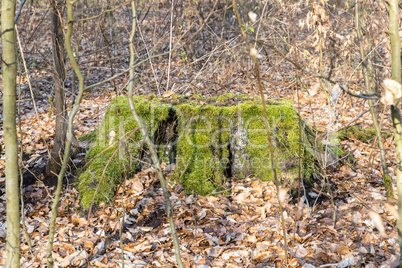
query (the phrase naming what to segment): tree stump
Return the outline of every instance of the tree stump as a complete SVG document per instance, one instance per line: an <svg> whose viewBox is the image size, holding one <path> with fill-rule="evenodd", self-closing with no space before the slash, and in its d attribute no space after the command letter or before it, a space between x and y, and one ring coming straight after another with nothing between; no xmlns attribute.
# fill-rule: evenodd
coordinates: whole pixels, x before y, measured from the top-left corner
<svg viewBox="0 0 402 268"><path fill-rule="evenodd" d="M188 193L206 195L231 190L226 187L227 180L254 177L263 180L273 179L269 148L260 98L255 96L226 94L219 97L207 98L200 96L187 97L174 95L169 98L150 96L134 96L136 108L158 150L160 161L175 165L174 174L169 177L182 185ZM87 155L88 162L78 181L82 207L87 208L92 201L95 193L94 202L111 200L114 194L115 187L125 175L131 175L137 171L152 165L150 156L135 122L132 117L127 98L120 96L114 98L108 108ZM345 153L335 146L324 146L319 139L315 130L301 119L302 132L299 138L299 115L291 102L284 100L267 100L267 114L274 147L276 170L282 184L294 190L299 179L299 139L302 144L301 149L301 174L305 183L311 183L320 178L319 167L337 165L338 161Z"/></svg>

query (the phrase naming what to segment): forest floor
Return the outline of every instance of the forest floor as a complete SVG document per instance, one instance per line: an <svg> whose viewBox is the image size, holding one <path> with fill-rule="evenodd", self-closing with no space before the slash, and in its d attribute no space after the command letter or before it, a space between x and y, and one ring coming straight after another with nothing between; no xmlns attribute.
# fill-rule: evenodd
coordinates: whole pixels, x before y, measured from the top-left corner
<svg viewBox="0 0 402 268"><path fill-rule="evenodd" d="M374 145L351 139L343 143L358 161L354 171L345 166L328 173L328 180L332 187L333 206L328 192L320 190L325 184L300 192L309 200L295 204L285 201L284 210L287 238L288 259L290 267L298 267L303 264L307 267L396 267L399 254L395 216L395 204L386 201L380 170L379 154ZM162 192L153 168L140 172L125 182L125 191L118 190L113 205L102 204L89 215L80 210L77 191L73 183L67 184L64 189L57 219L54 254L55 261L61 267L71 267L86 266L87 260L96 267L121 267L122 257L121 240L124 246L124 259L126 267L174 267L175 261L172 242L164 208ZM273 182L261 182L256 177L231 182L231 195L203 196L184 195L172 181L170 187L177 229L181 244L182 257L186 267L284 267L286 258L276 191ZM24 189L26 230L31 240L32 249L22 231L22 267L42 267L46 265L46 249L52 192L55 187L47 187L40 180ZM29 113L22 118L23 132L37 134L36 143L28 139L26 146L32 145L37 152L23 162L27 170L44 164L46 147L40 141L40 132L51 137L53 121L44 105L38 107L42 123L48 126L39 130L33 122L37 117ZM77 118L77 135L88 133L95 129L113 93L87 95ZM0 248L0 256L5 256L6 220L5 196L1 195L4 201L0 205L0 238L3 244ZM395 185L392 138L385 141L391 176ZM349 115L342 124L352 120L362 109L348 107ZM322 114L322 118L315 116L316 126L326 126L324 113L315 113ZM309 117L310 106L304 104L301 113L305 119ZM369 125L370 120L367 114L358 119L363 126ZM122 203L125 211L124 227L120 236ZM311 103L311 107L321 109L323 103ZM295 100L295 94L289 92L285 98ZM4 265L5 258L0 258L0 265ZM309 101L302 98L301 103ZM321 101L326 98L314 98ZM4 185L4 176L0 183ZM374 167L368 171L367 166Z"/></svg>
<svg viewBox="0 0 402 268"><path fill-rule="evenodd" d="M286 267L286 258L290 267L397 267L399 258L398 238L396 228L396 202L387 202L383 185L379 151L374 140L366 143L352 137L341 145L356 158L356 166L352 169L346 165L327 172L327 180L309 189L301 188L301 202L286 199L284 203L284 215L287 240L285 245L275 187L272 182L263 182L254 177L231 182L230 195L204 196L187 195L172 181L169 186L183 261L186 267ZM165 212L163 196L153 168L139 172L126 181L124 189L118 189L113 204L101 204L89 213L81 210L74 181L68 180L63 189L57 219L53 255L57 267L120 267L124 258L125 267L175 267L175 255ZM54 116L49 99L52 89L50 65L48 61L41 59L30 71L32 95L25 76L22 82L21 119L22 146L24 150L22 168L27 175L31 171L34 183L23 188L26 233L21 227L21 267L46 267L46 250L54 187L44 186L41 176L54 135ZM367 102L341 94L336 107L330 107L326 91L321 89L311 98L305 89L298 94L289 83L281 84L268 76L282 63L270 65L266 60L266 93L267 98L283 98L293 101L305 121L326 132L332 132L352 122L362 128L371 127L372 123L368 110ZM171 65L175 67L176 88L184 88L183 93L208 96L229 93L256 94L256 84L251 75L219 67L223 74L222 90L210 89L209 77L201 78L217 66L204 64L201 69L195 64L184 63L182 59L173 57ZM78 137L96 130L110 100L117 94L125 94L121 89L127 84L128 78L123 76L112 83L85 93L81 108L75 120L75 135ZM40 29L43 14L48 11L44 9L20 21L30 22L22 35L23 42L35 60L38 55L51 57L49 24ZM136 89L139 94L157 93L164 83L147 90L156 75L164 76L168 58L154 60L152 70L148 67L138 71L140 77ZM0 156L0 220L0 266L5 266L6 214L4 151ZM394 186L396 184L396 168L394 142L392 137L384 140L389 170ZM95 67L87 71L91 76L90 84L104 77L110 77L113 72ZM121 57L122 61L114 61L115 73L127 64L127 48L106 57ZM385 112L382 129L393 131L389 113ZM179 82L189 79L191 73L195 79L182 87ZM254 72L250 59L246 65L249 72ZM74 163L79 166L85 155L83 153ZM85 48L93 47L84 39L81 45ZM124 209L125 218L121 229L121 216ZM31 95L35 96L37 110L33 105ZM1 131L0 142L4 149L4 139ZM67 87L70 102L71 83ZM0 84L0 104L2 101L2 85ZM331 192L326 191L328 182L331 186ZM336 112L336 123L332 118ZM187 65L194 69L184 69ZM293 68L287 73L296 72ZM74 174L67 177L72 180ZM82 61L89 60L83 56Z"/></svg>

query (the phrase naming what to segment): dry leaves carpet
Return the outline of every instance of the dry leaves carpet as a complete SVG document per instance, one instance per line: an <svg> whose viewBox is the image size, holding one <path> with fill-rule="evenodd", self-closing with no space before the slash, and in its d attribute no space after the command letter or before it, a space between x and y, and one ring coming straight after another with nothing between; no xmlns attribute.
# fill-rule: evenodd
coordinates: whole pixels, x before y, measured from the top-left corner
<svg viewBox="0 0 402 268"><path fill-rule="evenodd" d="M57 220L54 253L57 267L84 267L89 264L93 267L121 267L123 255L125 267L174 267L175 261L169 226L164 211L163 195L153 168L141 172L125 182L125 192L120 188L112 206L103 204L87 218L79 209L77 190L71 186L65 186ZM398 258L397 238L392 210L387 204L383 193L375 183L381 184L381 176L373 176L370 183L365 178L344 168L330 179L334 190L334 199L337 211L335 227L333 220L333 209L328 199L323 199L313 190L306 194L319 199L315 205L312 200L295 204L285 201L285 219L288 236L289 260L290 267L301 267L301 260L306 267L392 267ZM262 182L257 179L248 179L231 183L231 196L218 195L206 197L187 195L180 191L180 185L171 185L171 199L174 205L175 217L181 244L182 257L186 267L284 267L285 257L275 186L270 182ZM29 249L26 236L22 234L22 267L44 267L46 263L45 253L48 234L48 227L52 190L38 183L26 188L24 193L26 222L26 227L33 246ZM0 206L0 257L0 265L5 265L5 201ZM368 215L373 211L379 214L385 228L383 236L376 227L376 219ZM121 226L122 204L125 212L121 236L124 248L122 253L119 233Z"/></svg>

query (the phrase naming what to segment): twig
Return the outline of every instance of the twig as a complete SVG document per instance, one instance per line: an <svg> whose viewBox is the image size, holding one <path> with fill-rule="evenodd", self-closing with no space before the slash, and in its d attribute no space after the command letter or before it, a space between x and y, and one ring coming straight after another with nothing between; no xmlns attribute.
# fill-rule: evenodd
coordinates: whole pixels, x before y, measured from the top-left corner
<svg viewBox="0 0 402 268"><path fill-rule="evenodd" d="M260 73L258 63L255 55L252 55L253 61L254 61L256 70L258 86L261 98L262 99L264 120L266 128L269 146L270 148L270 154L272 169L274 175L274 179L276 187L280 213L283 232L283 238L285 245L287 244L286 229L282 204L279 197L280 187L279 182L276 171L275 159L272 141L271 136L269 129L267 114L266 109L265 96L264 96L261 82L260 77ZM286 267L287 265L288 267L288 258L287 249L285 248Z"/></svg>
<svg viewBox="0 0 402 268"><path fill-rule="evenodd" d="M278 243L279 245L280 246L286 250L293 256L298 260L303 267L307 267L305 263L303 262L301 258L297 256L295 252L292 251L289 247L285 245L280 242Z"/></svg>
<svg viewBox="0 0 402 268"><path fill-rule="evenodd" d="M14 20L14 24L17 24L17 22L21 14L22 9L24 6L26 2L26 0L24 0L20 5L19 9L16 15Z"/></svg>
<svg viewBox="0 0 402 268"><path fill-rule="evenodd" d="M279 181L277 176L276 169L275 159L273 145L267 115L265 98L261 81L259 67L257 59L257 53L255 48L249 48L250 54L252 57L255 67L257 82L260 95L262 101L264 121L266 129L269 147L270 153L271 167L274 177L274 182L276 186L277 193L277 197L279 206L283 235L283 239L285 246L287 243L287 233L285 224L284 217L283 209L281 201L279 197L280 192L280 188ZM242 35L245 41L247 42L247 37L245 32L244 32L240 15L236 7L236 0L233 0L233 8L237 18ZM287 248L285 248L285 254L286 268L289 262L288 259L288 255Z"/></svg>
<svg viewBox="0 0 402 268"><path fill-rule="evenodd" d="M104 11L99 14L92 17L80 19L73 22L84 22L95 19L105 14L106 13L113 12L115 10L127 5L131 3L131 1L130 1L123 3L116 7L111 9L107 10Z"/></svg>
<svg viewBox="0 0 402 268"><path fill-rule="evenodd" d="M264 42L259 42L271 49L275 51L277 54L300 70L309 75L316 78L321 78L326 80L333 85L338 84L335 80L331 80L329 76L319 75L309 71L304 68L304 67L290 59L284 55L283 55L281 51L279 50L273 45L268 44ZM339 84L340 89L346 93L350 95L358 98L369 99L377 99L379 98L378 93L375 92L371 93L363 93L357 94L353 93L345 88L344 86L340 85Z"/></svg>
<svg viewBox="0 0 402 268"><path fill-rule="evenodd" d="M370 109L363 111L353 119L347 123L347 124L339 128L335 131L333 132L337 132L341 130L346 128L356 121L361 117L368 112L370 112ZM378 105L378 103L373 106L373 107L377 107Z"/></svg>
<svg viewBox="0 0 402 268"><path fill-rule="evenodd" d="M383 220L391 226L393 226L393 224L387 220L387 219L383 217L376 211L369 206L366 202L356 195L350 191L349 190L339 179L335 178L340 185L351 195L359 201L363 206L369 210L370 210L380 215Z"/></svg>
<svg viewBox="0 0 402 268"><path fill-rule="evenodd" d="M79 82L79 89L77 97L75 99L74 104L69 114L68 121L67 141L65 147L61 169L57 179L57 185L55 193L54 201L52 205L51 213L51 217L49 225L49 236L47 248L46 252L47 264L47 268L52 268L54 264L52 255L52 251L54 240L56 220L57 216L58 208L58 203L61 195L61 191L63 183L63 179L67 168L70 156L70 152L73 139L74 135L73 129L74 121L75 116L79 109L81 101L83 97L84 89L84 78L80 70L77 62L75 58L72 50L71 41L71 37L73 30L73 2L70 0L65 1L67 5L68 25L67 32L65 38L65 47L70 61L76 75L77 75Z"/></svg>
<svg viewBox="0 0 402 268"><path fill-rule="evenodd" d="M131 69L129 79L128 92L127 96L130 107L131 112L135 121L139 127L144 140L147 145L152 157L153 164L157 171L157 173L162 189L165 201L166 211L167 216L170 227L172 233L172 237L177 264L179 268L184 268L183 262L182 262L180 254L180 246L174 221L173 216L173 211L170 200L170 196L169 192L167 188L166 181L163 175L158 156L154 143L152 142L150 138L147 130L136 111L133 98L134 73L134 69ZM136 7L135 2L136 1L132 0L131 6L133 15L132 25L132 29L130 35L129 41L130 59L130 65L133 65L135 59L134 48L133 40L135 35L136 29ZM171 54L171 51L167 52Z"/></svg>
<svg viewBox="0 0 402 268"><path fill-rule="evenodd" d="M150 60L150 65L154 78L157 89L159 95L161 95L159 84L157 80L157 77L155 72L155 68L154 68L152 60ZM141 38L142 42L143 41L146 52L147 52L147 56L150 57L150 54L143 35L140 27L138 27ZM170 69L170 62L169 64L169 71ZM171 55L171 54L172 53L168 54ZM170 73L170 72L171 71L167 72ZM170 59L170 56L169 57Z"/></svg>
<svg viewBox="0 0 402 268"><path fill-rule="evenodd" d="M133 69L150 60L154 58L160 57L168 54L172 52L170 51L168 51L163 53L151 56L135 64L131 64L128 68L117 74L109 78L99 82L91 85L84 88L85 91L92 88L96 87L105 83L113 80L119 77ZM179 48L175 48L172 50L176 50Z"/></svg>
<svg viewBox="0 0 402 268"><path fill-rule="evenodd" d="M203 24L199 28L189 39L187 39L185 43L187 44L188 43L204 28L207 22L212 14L216 12L213 12L216 6L219 1L220 0L216 0L213 7L212 8L210 12L207 16L205 20L203 20Z"/></svg>
<svg viewBox="0 0 402 268"><path fill-rule="evenodd" d="M24 206L23 175L22 169L23 165L22 154L23 156L23 135L21 117L21 101L20 101L19 101L17 105L18 126L20 134L19 140L20 152L19 166L20 184L20 193L21 213L21 217L22 225L27 241L31 254L33 254L32 250L32 246L31 237L30 237L26 227L25 218ZM19 88L18 96L19 100L22 100L21 99L21 74L19 77L18 90ZM20 73L20 68L21 64L18 60L18 67Z"/></svg>
<svg viewBox="0 0 402 268"><path fill-rule="evenodd" d="M35 114L38 124L39 127L40 125L40 131L41 137L45 146L46 146L46 150L49 156L50 156L50 150L48 146L47 141L45 138L44 131L43 133L42 125L37 107L33 91L30 77L26 62L24 56L24 54L19 35L19 33L17 25L15 25L16 37L17 37L18 45L23 63L25 71L29 89L30 90L31 98L35 112Z"/></svg>
<svg viewBox="0 0 402 268"><path fill-rule="evenodd" d="M168 66L167 77L166 90L164 91L168 91L169 89L170 75L171 65L172 47L173 29L173 15L174 7L175 5L174 0L171 0L171 8L170 25L170 31L169 36L170 34L169 41L169 51Z"/></svg>
<svg viewBox="0 0 402 268"><path fill-rule="evenodd" d="M192 37L179 46L177 46L166 52L159 54L151 56L134 64L134 62L129 64L131 65L128 68L117 74L116 74L109 78L99 82L91 85L84 88L84 91L96 87L113 80L123 75L133 69L141 65L154 58L157 58L171 53L183 47L188 43L198 34L200 29L192 36ZM191 28L190 26L189 29L179 40L180 41L187 33Z"/></svg>

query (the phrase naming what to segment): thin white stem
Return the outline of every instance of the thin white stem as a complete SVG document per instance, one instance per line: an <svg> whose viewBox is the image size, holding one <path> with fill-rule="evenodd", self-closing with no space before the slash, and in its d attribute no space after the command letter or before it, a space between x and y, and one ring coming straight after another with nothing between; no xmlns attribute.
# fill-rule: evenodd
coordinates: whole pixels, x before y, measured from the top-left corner
<svg viewBox="0 0 402 268"><path fill-rule="evenodd" d="M154 76L155 82L157 89L159 95L162 95L161 94L157 77L155 71L154 67L153 66L152 59L149 60L152 72ZM144 38L140 27L138 27L139 32L142 40L144 44L144 46L146 50L148 58L151 58L149 51ZM169 58L170 60L170 55ZM168 62L170 63L170 61ZM168 65L170 66L170 64ZM171 47L170 48L171 50Z"/></svg>
<svg viewBox="0 0 402 268"><path fill-rule="evenodd" d="M171 18L170 25L170 33L169 50L169 55L168 68L167 81L166 88L166 92L169 88L170 74L171 64L172 44L173 26L173 18L174 4L174 0L172 0Z"/></svg>
<svg viewBox="0 0 402 268"><path fill-rule="evenodd" d="M47 143L44 141L46 141L45 136L43 132L41 120L39 114L34 96L30 77L26 62L24 56L24 54L19 35L19 31L18 30L17 25L15 25L16 36L18 41L18 44L25 71L28 84L31 96L31 98L35 112L36 120L37 118L38 125L40 128L40 133L45 146L49 157L50 157L50 150Z"/></svg>

